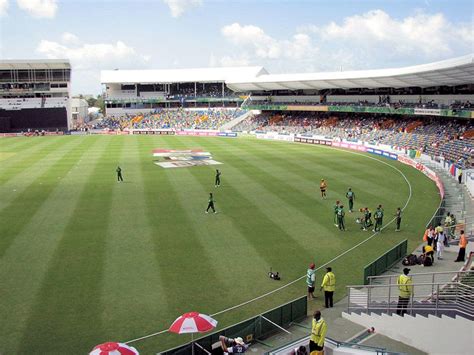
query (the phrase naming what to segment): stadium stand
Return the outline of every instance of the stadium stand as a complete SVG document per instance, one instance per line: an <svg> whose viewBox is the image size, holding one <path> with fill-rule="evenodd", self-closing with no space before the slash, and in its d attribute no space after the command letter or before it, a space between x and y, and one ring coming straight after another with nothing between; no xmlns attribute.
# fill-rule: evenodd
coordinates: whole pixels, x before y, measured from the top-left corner
<svg viewBox="0 0 474 355"><path fill-rule="evenodd" d="M191 110L180 108L178 109L157 109L152 113L133 115L124 115L119 117L111 116L107 117L95 124L92 128L125 129L211 129L216 130L226 123L246 112L239 109L214 109L200 110L202 109Z"/></svg>
<svg viewBox="0 0 474 355"><path fill-rule="evenodd" d="M70 77L71 67L68 61L60 60L33 60L25 61L1 60L0 65L0 128L2 132L16 132L30 130L55 129L66 130L72 128L72 117L70 107Z"/></svg>

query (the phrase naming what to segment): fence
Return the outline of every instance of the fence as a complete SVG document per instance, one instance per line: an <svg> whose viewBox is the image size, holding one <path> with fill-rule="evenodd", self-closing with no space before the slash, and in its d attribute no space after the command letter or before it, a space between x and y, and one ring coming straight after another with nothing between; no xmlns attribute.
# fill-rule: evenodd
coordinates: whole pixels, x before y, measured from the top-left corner
<svg viewBox="0 0 474 355"><path fill-rule="evenodd" d="M407 255L407 246L408 242L405 238L405 240L401 242L371 263L364 267L364 283L366 286L369 282L369 277L379 275L386 271L396 263Z"/></svg>
<svg viewBox="0 0 474 355"><path fill-rule="evenodd" d="M249 319L201 338L194 340L198 345L194 347L194 351L192 350L193 346L192 342L185 345L162 352L161 355L172 355L191 354L193 351L196 355L212 353L212 344L218 342L220 334L231 338L242 337L245 342L250 342L256 339L264 338L275 332L278 327L287 327L290 323L304 319L307 315L307 296L305 295L297 299Z"/></svg>

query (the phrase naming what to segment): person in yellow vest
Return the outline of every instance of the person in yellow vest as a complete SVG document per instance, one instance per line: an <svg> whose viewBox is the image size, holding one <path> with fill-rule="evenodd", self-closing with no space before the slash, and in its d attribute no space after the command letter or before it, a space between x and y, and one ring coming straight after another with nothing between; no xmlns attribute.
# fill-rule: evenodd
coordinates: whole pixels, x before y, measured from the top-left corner
<svg viewBox="0 0 474 355"><path fill-rule="evenodd" d="M459 243L459 252L456 260L454 261L457 262L464 262L465 260L465 255L466 249L468 242L463 229L461 232Z"/></svg>
<svg viewBox="0 0 474 355"><path fill-rule="evenodd" d="M321 286L321 290L324 290L325 300L325 306L326 308L333 307L333 296L335 289L336 279L331 267L326 267L327 272L324 277Z"/></svg>
<svg viewBox="0 0 474 355"><path fill-rule="evenodd" d="M397 314L403 317L407 312L407 308L410 298L412 294L413 290L412 279L408 275L411 269L405 268L403 270L403 274L400 275L397 280L397 284L399 289L399 299L397 309Z"/></svg>
<svg viewBox="0 0 474 355"><path fill-rule="evenodd" d="M312 321L312 328L309 345L310 355L323 354L324 350L324 346L325 338L327 330L327 325L324 319L323 319L319 310L314 311L314 317Z"/></svg>
<svg viewBox="0 0 474 355"><path fill-rule="evenodd" d="M321 179L320 185L321 197L324 199L326 199L326 194L327 184L324 179Z"/></svg>

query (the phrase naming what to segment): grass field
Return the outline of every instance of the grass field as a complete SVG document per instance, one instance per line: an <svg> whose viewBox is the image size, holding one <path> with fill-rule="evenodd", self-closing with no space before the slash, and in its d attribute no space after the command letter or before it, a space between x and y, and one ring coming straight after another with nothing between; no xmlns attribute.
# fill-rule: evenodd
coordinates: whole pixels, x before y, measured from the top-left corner
<svg viewBox="0 0 474 355"><path fill-rule="evenodd" d="M403 218L402 232L394 233L395 225L331 264L338 279L336 298L342 298L345 284L362 283L362 268L402 239L408 238L412 249L419 242L424 226L439 204L439 195L434 184L418 171L393 161L331 148L245 139L134 136L69 136L71 137L0 138L0 353L87 353L94 345L108 340L125 341L167 328L178 315L191 310L212 314L263 294L303 275L311 261L321 265L370 236L371 232L361 232L354 220L358 214L346 214L346 232L339 232L333 224L332 206L337 198L346 203L345 193L349 185L356 193L355 207L385 205L385 223L389 221L398 206L404 206L409 197L409 187L402 172L411 184L412 194ZM222 187L214 189L214 167L164 169L153 164L151 151L156 148L201 148L212 153L214 158L222 163ZM304 280L272 295L216 317L220 326L227 326L306 293ZM144 353L152 353L188 341L191 337L166 334L132 344ZM207 194L215 191L217 214L205 214ZM328 200L320 199L318 185L323 176L329 184ZM270 267L282 273L282 281L272 281L267 276ZM115 173L117 163L122 166L125 183L117 183Z"/></svg>

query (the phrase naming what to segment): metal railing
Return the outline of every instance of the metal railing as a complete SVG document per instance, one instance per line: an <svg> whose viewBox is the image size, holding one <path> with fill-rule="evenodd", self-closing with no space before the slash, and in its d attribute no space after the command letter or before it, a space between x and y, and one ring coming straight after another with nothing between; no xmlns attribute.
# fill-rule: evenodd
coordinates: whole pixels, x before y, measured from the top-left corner
<svg viewBox="0 0 474 355"><path fill-rule="evenodd" d="M325 339L325 346L326 350L330 349L343 348L348 348L362 350L368 353L378 354L382 355L386 355L403 354L401 353L396 353L388 351L383 347L370 346L351 342L340 341L327 337ZM301 338L284 345L272 350L265 353L265 355L279 355L286 354L290 353L293 349L297 348L301 345L308 346L310 336L305 336Z"/></svg>
<svg viewBox="0 0 474 355"><path fill-rule="evenodd" d="M414 283L424 283L428 282L433 284L459 281L462 282L463 278L467 277L474 276L474 270L461 270L459 271L436 272L424 273L415 273L409 275ZM382 283L385 284L395 284L400 274L393 274L389 275L368 276L368 284L373 285ZM435 292L433 288L432 293Z"/></svg>
<svg viewBox="0 0 474 355"><path fill-rule="evenodd" d="M445 314L453 316L458 315L463 316L470 319L474 319L474 287L457 281L434 283L429 282L412 284L412 291L408 303L404 309L408 314L431 314L438 316ZM390 314L401 311L403 309L399 303L399 285L395 284L377 285L365 285L347 286L348 299L347 312L378 313L383 313Z"/></svg>

